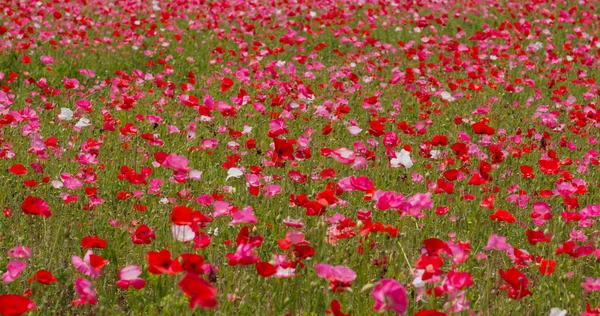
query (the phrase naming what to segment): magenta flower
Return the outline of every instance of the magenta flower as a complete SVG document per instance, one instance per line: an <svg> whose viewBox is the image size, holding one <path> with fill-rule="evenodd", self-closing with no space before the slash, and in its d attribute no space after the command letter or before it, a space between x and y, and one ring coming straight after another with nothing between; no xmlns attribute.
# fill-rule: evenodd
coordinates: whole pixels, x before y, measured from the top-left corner
<svg viewBox="0 0 600 316"><path fill-rule="evenodd" d="M233 219L228 225L232 226L240 224L248 224L252 225L257 223L257 218L256 218L251 206L249 206L242 209L232 213Z"/></svg>
<svg viewBox="0 0 600 316"><path fill-rule="evenodd" d="M26 246L16 246L9 250L8 253L8 257L24 258L28 258L31 254L31 249Z"/></svg>
<svg viewBox="0 0 600 316"><path fill-rule="evenodd" d="M2 275L2 281L8 283L12 282L18 278L23 270L26 268L26 264L23 262L19 260L13 260L8 263L7 267L7 271Z"/></svg>
<svg viewBox="0 0 600 316"><path fill-rule="evenodd" d="M584 292L587 293L591 291L600 291L600 278L599 278L595 280L593 278L589 277L588 276L585 280L585 282L582 282L581 285L584 289Z"/></svg>
<svg viewBox="0 0 600 316"><path fill-rule="evenodd" d="M372 296L375 301L375 304L373 308L376 311L383 311L392 310L399 314L405 313L408 304L406 296L407 295L405 287L395 280L391 279L383 279L378 283L376 284L372 291Z"/></svg>
<svg viewBox="0 0 600 316"><path fill-rule="evenodd" d="M73 306L77 306L87 304L93 305L97 304L96 295L96 291L92 288L92 284L89 280L78 278L75 283L75 289L78 295L78 299L72 301Z"/></svg>

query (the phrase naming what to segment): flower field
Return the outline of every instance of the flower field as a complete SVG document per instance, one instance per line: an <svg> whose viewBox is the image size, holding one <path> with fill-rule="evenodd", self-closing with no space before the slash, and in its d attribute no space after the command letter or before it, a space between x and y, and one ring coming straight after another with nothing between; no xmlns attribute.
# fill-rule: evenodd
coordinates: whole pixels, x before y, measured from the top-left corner
<svg viewBox="0 0 600 316"><path fill-rule="evenodd" d="M1 0L0 5L0 267L0 315L376 315L600 315L600 235L595 221L600 217L600 89L600 1L489 0L248 0L108 0Z"/></svg>

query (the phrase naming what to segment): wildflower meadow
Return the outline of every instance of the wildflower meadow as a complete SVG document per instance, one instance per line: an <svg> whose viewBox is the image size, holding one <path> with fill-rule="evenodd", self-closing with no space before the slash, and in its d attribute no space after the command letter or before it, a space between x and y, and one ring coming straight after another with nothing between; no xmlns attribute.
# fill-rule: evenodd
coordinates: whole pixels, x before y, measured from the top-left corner
<svg viewBox="0 0 600 316"><path fill-rule="evenodd" d="M600 315L600 235L595 221L600 217L600 89L600 0L585 0L0 0L0 315L421 315Z"/></svg>

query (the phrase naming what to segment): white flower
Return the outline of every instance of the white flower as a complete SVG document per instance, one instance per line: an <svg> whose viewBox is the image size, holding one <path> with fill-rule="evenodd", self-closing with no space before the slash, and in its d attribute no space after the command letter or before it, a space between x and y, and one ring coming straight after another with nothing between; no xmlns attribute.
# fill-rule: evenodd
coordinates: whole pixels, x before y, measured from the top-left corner
<svg viewBox="0 0 600 316"><path fill-rule="evenodd" d="M421 288L425 286L426 284L422 279L423 273L424 275L425 270L419 269L417 271L417 276L416 274L415 278L412 283L416 288Z"/></svg>
<svg viewBox="0 0 600 316"><path fill-rule="evenodd" d="M91 125L91 123L89 119L85 118L81 118L75 125L76 128L81 128L86 127Z"/></svg>
<svg viewBox="0 0 600 316"><path fill-rule="evenodd" d="M240 169L236 168L231 168L228 170L228 174L226 178L226 181L230 178L232 177L237 178L241 177L243 174L243 173Z"/></svg>
<svg viewBox="0 0 600 316"><path fill-rule="evenodd" d="M403 149L399 152L396 152L396 158L390 159L390 163L392 167L398 167L401 165L408 169L412 167L413 163L410 156L410 152L407 151Z"/></svg>
<svg viewBox="0 0 600 316"><path fill-rule="evenodd" d="M174 238L179 241L183 242L187 242L191 241L195 238L195 234L192 230L190 226L186 225L172 225L172 233Z"/></svg>
<svg viewBox="0 0 600 316"><path fill-rule="evenodd" d="M62 120L69 121L72 119L74 114L73 111L67 108L61 108L61 111L59 115L58 114L58 118Z"/></svg>
<svg viewBox="0 0 600 316"><path fill-rule="evenodd" d="M552 308L550 311L550 315L548 316L565 316L567 314L567 310L562 310L559 308Z"/></svg>
<svg viewBox="0 0 600 316"><path fill-rule="evenodd" d="M454 101L455 99L449 92L445 91L442 91L440 95L443 100L450 102Z"/></svg>

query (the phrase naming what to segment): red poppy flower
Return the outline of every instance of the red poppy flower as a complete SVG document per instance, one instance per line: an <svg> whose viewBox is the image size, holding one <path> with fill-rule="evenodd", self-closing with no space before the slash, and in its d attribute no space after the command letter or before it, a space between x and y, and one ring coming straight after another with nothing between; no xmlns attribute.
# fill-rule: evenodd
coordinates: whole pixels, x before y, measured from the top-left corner
<svg viewBox="0 0 600 316"><path fill-rule="evenodd" d="M47 202L42 199L37 197L27 196L22 204L21 208L24 214L36 215L40 215L46 218L52 215Z"/></svg>
<svg viewBox="0 0 600 316"><path fill-rule="evenodd" d="M495 213L490 215L490 219L493 221L506 222L510 223L514 223L517 221L516 220L513 214L505 210L499 209L497 209Z"/></svg>
<svg viewBox="0 0 600 316"><path fill-rule="evenodd" d="M132 242L135 244L150 244L152 240L152 239L156 239L156 236L153 229L150 229L147 225L143 224L138 227L132 237Z"/></svg>
<svg viewBox="0 0 600 316"><path fill-rule="evenodd" d="M442 253L446 253L448 255L452 255L452 252L448 246L442 240L435 238L428 238L430 239L425 239L423 242L428 255L431 256L438 256Z"/></svg>
<svg viewBox="0 0 600 316"><path fill-rule="evenodd" d="M26 167L21 164L15 164L8 168L8 171L16 175L22 175L27 174L27 170Z"/></svg>
<svg viewBox="0 0 600 316"><path fill-rule="evenodd" d="M182 266L184 270L190 273L201 274L203 273L202 267L204 264L204 260L202 256L195 254L189 253L185 253L180 255L183 261L183 265Z"/></svg>
<svg viewBox="0 0 600 316"><path fill-rule="evenodd" d="M549 259L541 259L539 263L539 270L541 274L547 276L552 274L555 272L556 262L555 260Z"/></svg>
<svg viewBox="0 0 600 316"><path fill-rule="evenodd" d="M35 303L31 300L23 296L14 294L5 294L0 296L0 315L7 316L18 316L35 309L36 307Z"/></svg>
<svg viewBox="0 0 600 316"><path fill-rule="evenodd" d="M413 316L445 316L448 314L434 310L422 310L418 312Z"/></svg>
<svg viewBox="0 0 600 316"><path fill-rule="evenodd" d="M500 269L500 276L509 286L508 291L509 289L508 296L509 298L518 299L525 297L532 294L528 289L529 281L526 275L514 268L512 268L505 271Z"/></svg>
<svg viewBox="0 0 600 316"><path fill-rule="evenodd" d="M190 309L193 309L199 306L206 308L211 308L216 307L218 303L215 298L217 294L217 289L208 282L202 278L194 274L190 273L186 273L183 279L179 282L179 286L184 293L190 298L189 305Z"/></svg>
<svg viewBox="0 0 600 316"><path fill-rule="evenodd" d="M105 248L107 243L105 242L107 241L102 239L97 236L85 236L81 241L81 245L83 249L94 248Z"/></svg>
<svg viewBox="0 0 600 316"><path fill-rule="evenodd" d="M174 275L184 270L180 263L177 259L171 259L171 254L167 249L159 251L152 251L147 253L146 258L149 264L148 271L153 274L165 274Z"/></svg>
<svg viewBox="0 0 600 316"><path fill-rule="evenodd" d="M224 93L228 91L233 85L233 80L227 77L223 78L223 79L221 83L220 89L222 93Z"/></svg>
<svg viewBox="0 0 600 316"><path fill-rule="evenodd" d="M521 166L520 165L520 169L522 176L523 179L534 179L535 177L535 175L533 173L533 167L525 165Z"/></svg>
<svg viewBox="0 0 600 316"><path fill-rule="evenodd" d="M326 311L325 313L328 314L332 314L335 316L351 316L351 314L346 314L341 312L341 306L338 300L333 300L330 305L330 307L331 309Z"/></svg>
<svg viewBox="0 0 600 316"><path fill-rule="evenodd" d="M545 235L543 231L541 231L527 230L526 234L528 241L531 245L535 245L538 243L548 242L548 244L551 240L552 233L548 233L548 235Z"/></svg>
<svg viewBox="0 0 600 316"><path fill-rule="evenodd" d="M49 271L45 270L38 270L34 276L27 281L31 283L35 281L40 282L38 283L48 285L51 283L57 282L57 280Z"/></svg>
<svg viewBox="0 0 600 316"><path fill-rule="evenodd" d="M192 216L193 209L190 208L186 206L180 206L177 206L172 210L171 215L171 222L176 225L191 225L193 222L193 214Z"/></svg>
<svg viewBox="0 0 600 316"><path fill-rule="evenodd" d="M257 262L256 265L256 269L258 274L263 277L269 277L275 274L277 270L277 268L273 265L267 262Z"/></svg>

